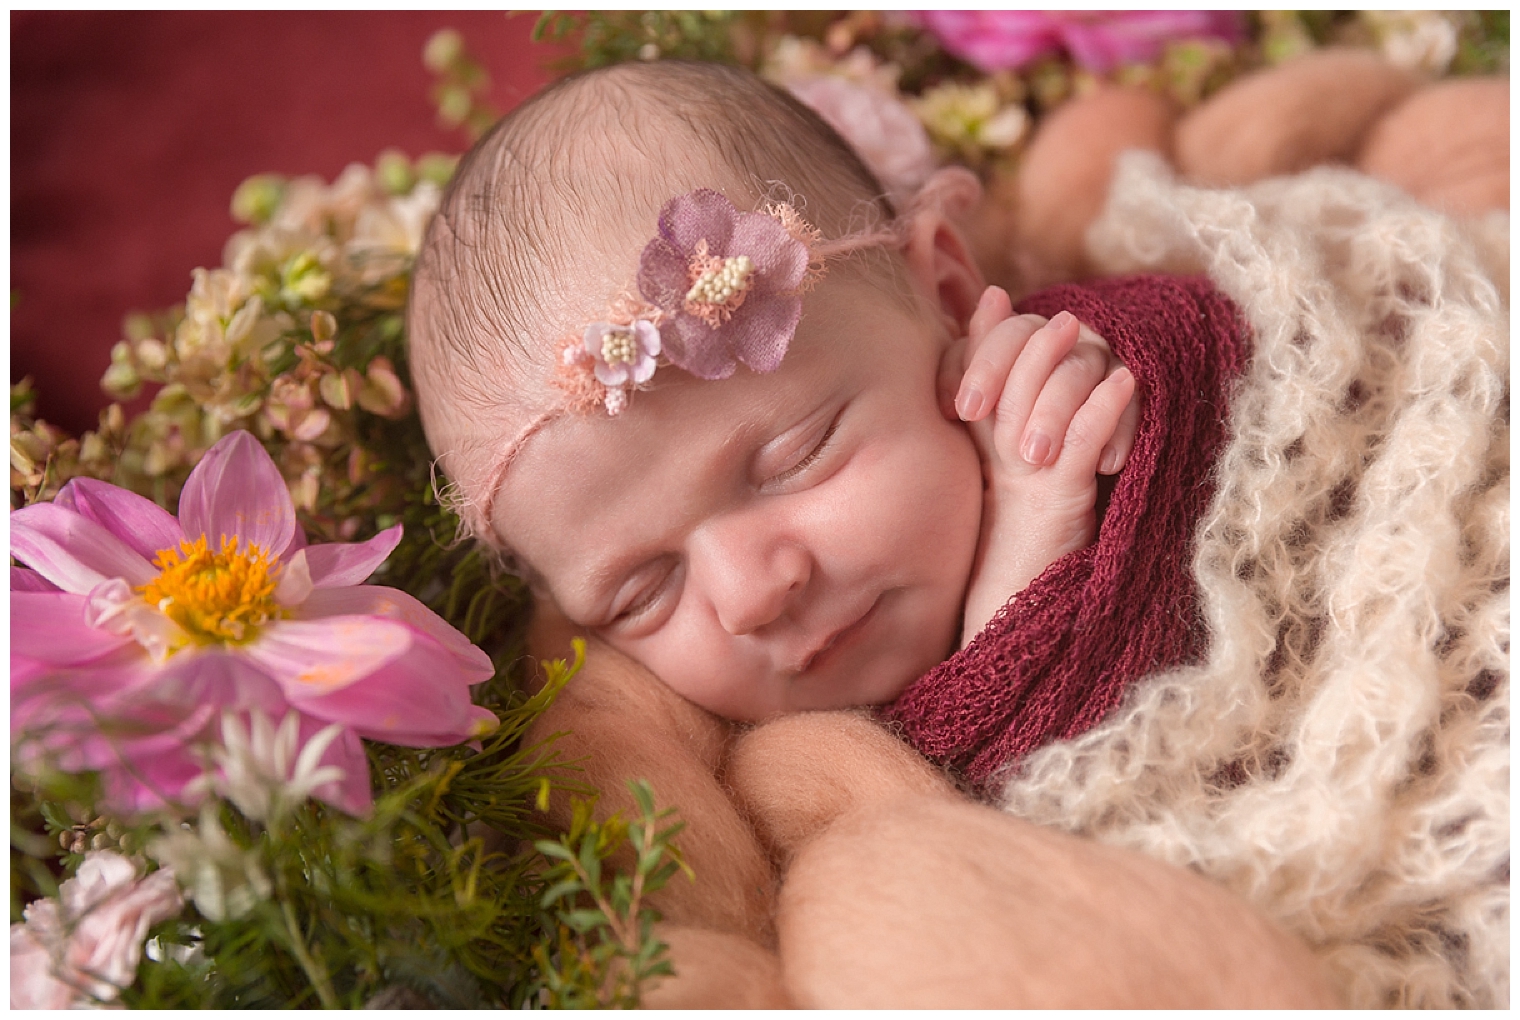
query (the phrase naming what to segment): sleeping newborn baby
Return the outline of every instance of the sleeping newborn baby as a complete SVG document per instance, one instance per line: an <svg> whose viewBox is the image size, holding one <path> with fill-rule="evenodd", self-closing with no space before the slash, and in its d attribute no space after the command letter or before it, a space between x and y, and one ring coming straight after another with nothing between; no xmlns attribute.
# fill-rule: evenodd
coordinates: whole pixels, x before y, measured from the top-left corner
<svg viewBox="0 0 1520 1020"><path fill-rule="evenodd" d="M568 620L644 666L600 650L536 725L539 736L558 731L608 805L628 806L621 779L643 777L688 821L681 848L701 879L668 885L657 900L678 978L644 999L646 1006L1223 1006L1327 1004L1301 949L1223 890L1181 869L1046 829L964 799L939 772L861 712L805 712L887 705L913 745L974 780L1017 750L1107 711L1120 689L1067 684L1059 656L1132 678L1180 647L1175 613L1179 553L1207 491L1195 481L1218 435L1166 445L1147 437L1158 407L1177 407L1218 429L1209 374L1157 360L1141 341L1159 320L1179 350L1209 350L1189 329L1231 315L1181 284L1048 294L1022 316L984 280L951 218L976 198L970 174L944 170L904 209L893 208L858 156L809 110L745 72L722 65L628 64L566 79L518 108L463 160L419 255L409 313L411 367L424 426L467 529L505 555ZM1140 514L1133 506L1163 489L1191 500L1193 516ZM1026 700L1009 663L1053 676L1060 697ZM1100 478L1126 467L1097 541ZM1061 591L1097 591L1082 612L1067 612ZM1097 648L1092 641L1141 632L1144 640ZM723 721L768 722L737 734Z"/></svg>
<svg viewBox="0 0 1520 1020"><path fill-rule="evenodd" d="M571 620L643 664L689 700L729 720L753 721L790 711L884 704L970 639L1031 579L1095 536L1098 474L1120 470L1136 431L1135 381L1099 338L1070 315L1013 315L1007 295L985 284L946 211L969 182L949 174L907 210L892 209L874 177L826 125L790 97L733 68L664 62L619 67L561 82L509 116L463 162L420 256L410 318L412 366L427 434L470 529L510 558Z"/></svg>

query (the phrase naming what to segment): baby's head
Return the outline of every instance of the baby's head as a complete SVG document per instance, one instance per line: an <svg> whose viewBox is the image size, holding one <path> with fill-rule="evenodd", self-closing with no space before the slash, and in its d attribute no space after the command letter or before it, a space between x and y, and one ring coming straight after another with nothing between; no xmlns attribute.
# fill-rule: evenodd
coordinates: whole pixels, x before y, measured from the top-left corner
<svg viewBox="0 0 1520 1020"><path fill-rule="evenodd" d="M944 214L930 202L899 218L860 159L812 112L745 72L722 66L663 62L621 66L566 80L513 112L463 161L419 256L410 312L411 364L425 430L468 524L481 538L507 553L566 614L643 663L688 699L730 719L757 719L782 711L884 703L953 648L978 537L982 483L976 452L965 427L943 412L936 385L942 354L963 331L981 289L981 278ZM659 275L646 254L663 212L676 219L739 218L732 255L753 256L751 280L781 280L782 254L838 255L810 290L787 276L778 299L762 306L760 284L728 309L750 331L736 371L727 355L708 356L673 317L627 337L633 361L599 363L566 342L642 300L637 275ZM778 196L789 197L807 223L746 214ZM592 377L622 364L641 384L604 390ZM657 372L645 352L657 335L664 345Z"/></svg>

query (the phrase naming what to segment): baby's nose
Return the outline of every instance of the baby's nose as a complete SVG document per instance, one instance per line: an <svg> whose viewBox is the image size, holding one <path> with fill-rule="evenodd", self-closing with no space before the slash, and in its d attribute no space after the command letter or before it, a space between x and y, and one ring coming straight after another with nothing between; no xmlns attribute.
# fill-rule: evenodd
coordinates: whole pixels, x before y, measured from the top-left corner
<svg viewBox="0 0 1520 1020"><path fill-rule="evenodd" d="M702 586L724 631L736 636L751 634L780 618L810 581L812 559L800 544L744 527L742 523L735 527L707 528L693 554L692 572Z"/></svg>

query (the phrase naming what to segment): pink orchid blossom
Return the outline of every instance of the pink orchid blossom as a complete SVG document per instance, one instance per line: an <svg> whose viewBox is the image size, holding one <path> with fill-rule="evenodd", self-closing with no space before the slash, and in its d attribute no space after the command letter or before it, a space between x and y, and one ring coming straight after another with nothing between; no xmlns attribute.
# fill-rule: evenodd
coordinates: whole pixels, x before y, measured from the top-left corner
<svg viewBox="0 0 1520 1020"><path fill-rule="evenodd" d="M659 235L647 244L639 260L638 285L642 297L664 313L660 328L663 351L673 364L704 380L728 378L740 361L757 372L770 372L779 366L801 316L800 290L811 259L807 245L792 235L777 217L759 213L741 213L721 193L703 188L666 202L659 219Z"/></svg>
<svg viewBox="0 0 1520 1020"><path fill-rule="evenodd" d="M344 776L315 788L314 795L354 814L372 804L367 761L360 737L409 746L450 746L493 730L495 714L471 703L468 689L494 673L488 657L419 601L400 590L361 584L392 551L402 536L398 525L363 543L306 546L285 483L268 453L248 432L235 432L217 443L192 471L181 496L177 518L145 498L104 482L82 478L71 481L53 502L29 505L11 515L12 555L31 569L12 569L12 738L22 761L40 758L65 771L100 771L109 805L123 813L189 803L204 795L207 749L217 744L225 712L278 718L297 712L301 746L330 724L342 725L319 763L339 768Z"/></svg>
<svg viewBox="0 0 1520 1020"><path fill-rule="evenodd" d="M16 1009L61 1009L112 1000L135 979L145 938L153 925L178 915L184 905L173 872L163 868L142 879L131 860L108 850L87 853L75 876L61 883L58 899L35 900L24 909L24 924L11 925L11 1008Z"/></svg>
<svg viewBox="0 0 1520 1020"><path fill-rule="evenodd" d="M1122 64L1153 61L1167 41L1197 38L1215 38L1234 43L1245 37L1242 13L1231 11L912 11L912 21L934 33L946 50L986 72L1017 69L1046 54L1067 51L1080 66L1100 74Z"/></svg>

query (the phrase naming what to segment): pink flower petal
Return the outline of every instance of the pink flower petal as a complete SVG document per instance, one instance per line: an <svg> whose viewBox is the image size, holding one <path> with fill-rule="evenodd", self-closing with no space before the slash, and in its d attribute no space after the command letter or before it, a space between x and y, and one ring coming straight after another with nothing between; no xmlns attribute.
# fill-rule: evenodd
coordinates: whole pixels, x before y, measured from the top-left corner
<svg viewBox="0 0 1520 1020"><path fill-rule="evenodd" d="M406 652L363 680L318 697L304 698L298 703L301 710L316 717L348 726L364 738L411 746L448 746L470 740L494 729L497 717L488 710L474 706L448 652L436 643L419 635Z"/></svg>
<svg viewBox="0 0 1520 1020"><path fill-rule="evenodd" d="M623 364L611 365L599 360L594 365L593 371L597 379L605 386L614 387L623 385L628 381L629 373L627 366Z"/></svg>
<svg viewBox="0 0 1520 1020"><path fill-rule="evenodd" d="M314 620L288 620L270 623L256 640L239 649L239 653L258 666L278 684L288 699L299 702L346 687L367 677L403 653L420 636L404 625L371 616L337 616Z"/></svg>
<svg viewBox="0 0 1520 1020"><path fill-rule="evenodd" d="M739 210L719 192L709 189L699 189L668 201L662 209L659 219L659 233L686 257L693 253L701 240L707 240L710 253L720 255L727 251L730 237Z"/></svg>
<svg viewBox="0 0 1520 1020"><path fill-rule="evenodd" d="M105 802L113 809L127 816L166 808L192 807L202 799L203 793L187 794L187 788L204 774L205 769L198 756L183 741L168 739L139 742L118 746L115 766L101 768Z"/></svg>
<svg viewBox="0 0 1520 1020"><path fill-rule="evenodd" d="M361 543L335 543L306 546L307 563L313 585L319 589L360 584L370 576L394 550L402 538L403 528L398 524Z"/></svg>
<svg viewBox="0 0 1520 1020"><path fill-rule="evenodd" d="M744 303L727 325L725 338L733 355L756 372L771 372L780 366L800 318L802 300L795 295L772 295L758 295Z"/></svg>
<svg viewBox="0 0 1520 1020"><path fill-rule="evenodd" d="M687 256L664 237L656 237L647 244L641 255L637 280L637 285L641 296L652 304L668 312L680 309L690 288Z"/></svg>
<svg viewBox="0 0 1520 1020"><path fill-rule="evenodd" d="M1052 13L1043 11L914 11L914 18L936 35L947 51L966 60L984 71L1015 69L1046 53L1060 49L1060 37Z"/></svg>
<svg viewBox="0 0 1520 1020"><path fill-rule="evenodd" d="M178 521L173 515L146 498L122 488L96 479L76 478L67 483L54 501L58 505L74 510L82 516L104 527L151 563L159 550L178 547L184 536Z"/></svg>
<svg viewBox="0 0 1520 1020"><path fill-rule="evenodd" d="M709 380L728 378L735 371L737 364L722 335L692 315L680 314L662 327L662 338L671 363L699 378Z"/></svg>
<svg viewBox="0 0 1520 1020"><path fill-rule="evenodd" d="M279 686L260 665L243 654L243 650L207 647L179 651L163 665L151 669L151 678L134 696L135 703L162 706L165 711L175 710L176 706L209 705L218 709L258 709L271 718L282 718L287 710L287 702Z"/></svg>
<svg viewBox="0 0 1520 1020"><path fill-rule="evenodd" d="M316 797L352 815L361 816L368 813L373 802L368 758L358 735L351 729L345 728L323 754L320 764L336 766L344 771L343 780L322 785L313 791ZM304 714L301 719L301 742L302 746L327 723Z"/></svg>
<svg viewBox="0 0 1520 1020"><path fill-rule="evenodd" d="M481 683L495 674L489 657L456 629L410 594L394 588L372 585L315 590L304 604L293 609L293 618L301 620L318 620L331 617L374 616L401 623L430 637L450 653L458 669L463 670L468 684Z"/></svg>
<svg viewBox="0 0 1520 1020"><path fill-rule="evenodd" d="M737 222L725 256L748 255L754 264L755 270L751 283L753 297L760 293L795 290L801 285L809 263L808 249L789 234L779 221L769 215L744 213Z"/></svg>
<svg viewBox="0 0 1520 1020"><path fill-rule="evenodd" d="M55 666L72 666L98 659L132 643L131 637L89 627L84 620L85 596L61 592L12 591L11 596L11 655L20 655Z"/></svg>
<svg viewBox="0 0 1520 1020"><path fill-rule="evenodd" d="M26 730L72 725L80 721L91 728L98 726L98 719L122 703L142 707L142 691L155 678L152 666L135 646L126 645L114 652L80 665L59 667L32 656L21 656L13 651L11 661L11 723L13 735Z"/></svg>
<svg viewBox="0 0 1520 1020"><path fill-rule="evenodd" d="M191 473L180 498L179 517L186 537L193 541L203 535L214 550L225 536L235 536L272 554L283 556L297 529L293 504L282 476L264 447L246 430L228 434L207 452Z"/></svg>
<svg viewBox="0 0 1520 1020"><path fill-rule="evenodd" d="M13 565L10 569L11 585L11 591L56 592L61 590L36 572L28 568Z"/></svg>
<svg viewBox="0 0 1520 1020"><path fill-rule="evenodd" d="M14 1010L64 1010L82 996L72 987L53 976L51 952L32 931L30 925L13 924L11 928L10 1007ZM48 900L35 901L39 907L52 907L54 913L57 908ZM29 906L28 918L37 911Z"/></svg>
<svg viewBox="0 0 1520 1020"><path fill-rule="evenodd" d="M12 554L63 590L83 595L109 578L121 577L134 587L144 584L158 573L149 562L104 527L72 511L47 503L38 503L13 512L10 519Z"/></svg>

